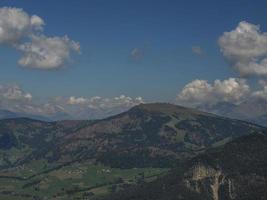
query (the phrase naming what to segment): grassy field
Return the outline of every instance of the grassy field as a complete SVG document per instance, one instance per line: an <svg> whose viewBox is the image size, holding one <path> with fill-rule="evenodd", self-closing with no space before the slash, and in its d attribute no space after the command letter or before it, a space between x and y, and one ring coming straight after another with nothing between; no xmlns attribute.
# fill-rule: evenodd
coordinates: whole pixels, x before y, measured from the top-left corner
<svg viewBox="0 0 267 200"><path fill-rule="evenodd" d="M40 161L35 161L27 165L5 171L0 172L0 200L13 200L18 199L22 200L39 199L84 199L98 197L105 194L119 190L133 184L152 181L159 176L165 174L169 169L153 168L141 168L125 169L111 168L101 165L89 163L76 163L58 168L54 166L47 166L47 163Z"/></svg>

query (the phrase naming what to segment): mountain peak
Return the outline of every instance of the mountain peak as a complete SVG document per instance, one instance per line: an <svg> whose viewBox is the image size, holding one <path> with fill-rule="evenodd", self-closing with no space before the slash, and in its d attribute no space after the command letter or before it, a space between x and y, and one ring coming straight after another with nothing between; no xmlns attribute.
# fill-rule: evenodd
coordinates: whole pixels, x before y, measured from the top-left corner
<svg viewBox="0 0 267 200"><path fill-rule="evenodd" d="M146 103L144 104L140 104L132 108L131 110L135 110L137 109L144 110L150 112L165 113L163 114L170 115L178 113L196 114L205 113L200 111L199 111L195 109L191 108L184 107L182 106L169 103Z"/></svg>

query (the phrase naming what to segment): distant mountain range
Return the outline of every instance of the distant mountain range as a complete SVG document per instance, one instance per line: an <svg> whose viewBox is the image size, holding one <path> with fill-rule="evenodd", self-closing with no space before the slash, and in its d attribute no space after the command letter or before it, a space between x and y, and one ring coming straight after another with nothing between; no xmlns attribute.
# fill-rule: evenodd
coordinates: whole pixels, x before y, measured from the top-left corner
<svg viewBox="0 0 267 200"><path fill-rule="evenodd" d="M182 159L194 156L208 148L220 145L239 137L263 130L259 126L242 121L228 119L211 114L202 112L196 110L168 104L143 104L133 108L126 112L102 120L88 121L71 121L45 122L23 118L4 120L0 121L0 144L6 144L0 148L8 154L2 157L2 164L11 166L25 163L29 159L45 159L52 162L71 162L80 159L88 159L95 158L104 164L114 167L125 167L123 168L152 166L157 167L169 167ZM12 149L12 153L19 151L20 156L17 156L15 160L9 160L10 157L8 149ZM20 152L27 152L24 154Z"/></svg>
<svg viewBox="0 0 267 200"><path fill-rule="evenodd" d="M12 112L8 110L0 110L0 119L11 118L16 118L19 116L14 112Z"/></svg>
<svg viewBox="0 0 267 200"><path fill-rule="evenodd" d="M243 102L238 105L226 102L221 102L214 104L210 105L210 104L198 106L196 109L215 114L221 116L230 118L243 120L258 124L263 126L267 126L267 101L263 99L251 99L251 100ZM65 112L61 109L56 109L55 112L48 114L33 114L26 112L18 112L12 111L5 109L0 109L0 119L23 118L23 117L45 121L71 120L92 120L99 119L111 116L125 111L128 108L124 107L123 108L109 109L96 109L90 108L78 110L73 113L69 113Z"/></svg>
<svg viewBox="0 0 267 200"><path fill-rule="evenodd" d="M35 113L37 112L33 113L30 109L28 112L27 108L20 109L20 111L5 109L1 109L0 107L0 120L2 119L19 118L28 118L40 120L44 121L48 121L69 120L90 120L101 119L114 115L118 114L127 110L131 107L127 106L120 106L109 108L96 108L84 107L80 109L69 110L65 110L61 107L59 106L55 106L52 111L45 113L46 112Z"/></svg>
<svg viewBox="0 0 267 200"><path fill-rule="evenodd" d="M263 99L251 99L251 100L243 102L239 104L234 104L227 102L220 102L215 104L211 104L203 105L196 107L196 109L215 114L221 116L230 118L235 119L243 120L258 124L263 126L267 126L267 101ZM23 117L45 121L72 120L93 120L100 119L112 116L130 109L126 107L118 107L111 109L103 109L85 108L68 113L60 108L56 108L53 112L45 114L32 114L29 112L24 111L18 112L0 108L0 119L21 118Z"/></svg>
<svg viewBox="0 0 267 200"><path fill-rule="evenodd" d="M50 121L52 120L44 116L36 115L28 114L24 113L20 113L7 110L1 109L0 110L0 120L3 119L20 118L30 118L40 120L46 121Z"/></svg>
<svg viewBox="0 0 267 200"><path fill-rule="evenodd" d="M238 105L226 102L221 102L214 105L204 105L197 107L197 109L223 116L231 118L244 120L259 124L263 126L267 126L267 101L262 99L251 99L251 100L243 102L239 104Z"/></svg>
<svg viewBox="0 0 267 200"><path fill-rule="evenodd" d="M120 114L100 120L76 120L49 122L24 118L0 120L0 182L3 186L0 190L0 199L18 198L23 199L80 199L90 196L90 199L98 198L100 194L116 191L116 188L124 189L130 185L145 181L151 182L155 177L160 175L167 169L183 166L188 160L200 158L207 150L221 147L236 139L252 135L263 135L267 129L248 122L226 118L193 109L162 103L142 104ZM224 159L223 154L217 153L210 160L216 165L208 166L212 174L217 173L216 162L220 162L220 159ZM192 182L189 174L187 189L191 191L202 191L202 183ZM244 145L231 150L233 154L241 152ZM235 162L236 157L229 157L228 162ZM231 154L225 148L225 155ZM260 145L258 150L262 150Z"/></svg>

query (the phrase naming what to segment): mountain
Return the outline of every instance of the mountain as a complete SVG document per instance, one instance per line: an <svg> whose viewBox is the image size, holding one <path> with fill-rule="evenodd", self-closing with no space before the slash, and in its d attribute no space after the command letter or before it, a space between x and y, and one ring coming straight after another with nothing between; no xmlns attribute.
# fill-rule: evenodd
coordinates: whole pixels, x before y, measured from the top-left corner
<svg viewBox="0 0 267 200"><path fill-rule="evenodd" d="M102 120L98 120L87 126L65 136L58 151L65 159L69 160L68 155L73 155L79 152L79 157L90 158L93 151L93 157L97 156L98 160L108 165L115 167L132 167L155 166L159 167L168 166L181 159L193 156L212 146L220 145L235 138L254 132L261 130L261 127L246 122L224 118L195 110L169 104L156 104L143 104L135 107L124 113Z"/></svg>
<svg viewBox="0 0 267 200"><path fill-rule="evenodd" d="M24 107L19 110L13 109L16 111L5 109L0 109L0 120L2 119L19 118L28 118L45 121L51 121L72 120L90 120L101 119L121 113L129 109L129 106L120 106L109 108L99 108L83 107L79 109L75 110L76 109L64 109L60 106L54 106L51 108L46 108L47 110L43 109L43 111L37 112L33 112L26 107Z"/></svg>
<svg viewBox="0 0 267 200"><path fill-rule="evenodd" d="M0 109L0 120L3 119L20 118L30 118L40 120L47 121L51 121L52 117L51 119L47 117L39 115L35 115L31 114L23 113L14 112L9 110L4 109Z"/></svg>
<svg viewBox="0 0 267 200"><path fill-rule="evenodd" d="M15 113L8 110L0 110L0 119L11 118L16 118L18 115Z"/></svg>
<svg viewBox="0 0 267 200"><path fill-rule="evenodd" d="M101 120L70 120L51 122L47 122L25 118L10 119L0 120L0 199L10 199L10 195L16 199L57 199L82 199L93 195L94 197L115 190L113 186L120 188L144 181L151 181L164 174L171 168L181 165L184 161L195 157L209 149L220 146L241 137L265 132L265 128L248 122L226 118L193 109L162 103L154 103L152 104L141 104L123 113Z"/></svg>
<svg viewBox="0 0 267 200"><path fill-rule="evenodd" d="M211 149L204 153L183 164L178 168L174 170L169 174L151 183L145 183L137 186L131 187L125 190L110 195L103 199L114 200L190 200L255 200L253 199L262 200L267 199L267 163L266 159L267 155L267 134L252 134L235 140L219 148Z"/></svg>
<svg viewBox="0 0 267 200"><path fill-rule="evenodd" d="M27 162L33 159L43 159L50 160L44 154L51 149L57 148L60 138L64 135L74 130L71 128L76 128L87 122L77 121L69 121L49 122L37 120L26 118L14 118L8 119L0 120L0 168L4 168L18 166Z"/></svg>
<svg viewBox="0 0 267 200"><path fill-rule="evenodd" d="M212 113L217 114L221 116L234 118L238 119L237 118L245 119L248 117L246 117L242 114L241 114L237 111L238 109L238 105L227 102L218 102L220 103L212 104L206 104L198 106L197 109Z"/></svg>
<svg viewBox="0 0 267 200"><path fill-rule="evenodd" d="M17 159L11 161L8 156L4 156L7 163L14 165L23 163L30 159L44 159L52 162L70 162L81 159L86 160L93 158L102 163L109 166L124 168L153 166L154 167L169 167L186 158L194 156L208 148L215 146L221 145L238 137L252 133L261 131L262 127L242 121L233 120L202 112L195 110L169 104L143 104L133 108L128 111L112 117L101 120L89 121L77 121L74 126L67 127L70 121L64 123L56 122L44 122L35 120L19 119L4 120L0 122L0 143L10 144L6 146L0 146L0 149L9 149L13 148L13 151L25 152L25 154L21 153ZM10 152L4 152L6 155Z"/></svg>
<svg viewBox="0 0 267 200"><path fill-rule="evenodd" d="M82 107L79 109L69 111L69 119L79 120L90 119L90 120L101 119L116 115L126 111L130 109L133 106L127 105L116 105L118 106L113 105L112 107L103 107L105 108L97 107L93 107L85 106L87 107Z"/></svg>
<svg viewBox="0 0 267 200"><path fill-rule="evenodd" d="M267 117L266 119L267 111L267 101L263 99L251 99L238 104L238 105L226 102L220 102L216 104L212 105L203 105L198 107L199 110L201 110L212 113L222 116L226 117L248 121L254 123L256 123L263 126L267 126Z"/></svg>

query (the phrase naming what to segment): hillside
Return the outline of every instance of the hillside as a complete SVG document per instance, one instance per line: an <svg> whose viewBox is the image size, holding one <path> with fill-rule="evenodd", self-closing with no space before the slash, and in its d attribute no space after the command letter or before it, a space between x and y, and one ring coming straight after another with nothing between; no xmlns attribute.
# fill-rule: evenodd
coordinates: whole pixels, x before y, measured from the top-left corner
<svg viewBox="0 0 267 200"><path fill-rule="evenodd" d="M12 118L16 118L17 116L17 114L8 110L6 110L0 109L0 119Z"/></svg>
<svg viewBox="0 0 267 200"><path fill-rule="evenodd" d="M212 105L203 105L198 107L198 109L212 113L223 116L236 119L239 119L259 124L266 127L267 125L267 120L266 116L267 110L267 101L263 99L251 99L247 101L245 101L237 105L230 103L224 102L220 102L216 104Z"/></svg>
<svg viewBox="0 0 267 200"><path fill-rule="evenodd" d="M9 164L13 165L22 164L32 159L44 159L50 162L62 163L69 162L73 162L77 160L86 160L95 159L103 164L113 167L125 168L140 167L171 167L181 160L194 156L208 148L215 146L221 145L235 138L255 132L262 131L261 127L243 121L233 120L202 112L195 110L169 104L144 104L135 107L126 112L106 119L93 121L78 121L44 122L35 120L19 119L13 119L0 121L0 142L4 160L0 163L4 166ZM19 155L13 156L14 152L18 152Z"/></svg>
<svg viewBox="0 0 267 200"><path fill-rule="evenodd" d="M62 156L60 160L65 160L73 159L73 156L79 152L79 157L84 159L97 156L98 161L110 166L123 168L151 166L158 167L168 167L185 158L194 156L208 148L215 146L221 145L235 138L255 132L262 131L261 127L246 122L224 118L195 110L169 104L144 104L135 107L126 112L116 116L95 122L87 126L65 136L60 146L61 147L59 151ZM72 154L72 159L66 156Z"/></svg>
<svg viewBox="0 0 267 200"><path fill-rule="evenodd" d="M114 200L189 200L233 200L251 200L255 199L260 200L265 200L267 197L266 187L267 189L267 164L266 160L267 154L267 136L264 134L252 134L254 135L245 136L227 144L221 148L212 149L201 155L187 162L171 172L171 173L151 183L143 184L135 187L131 187L123 191L115 193L103 199Z"/></svg>
<svg viewBox="0 0 267 200"><path fill-rule="evenodd" d="M168 104L157 103L153 104L143 104L134 107L128 111L105 119L92 121L68 121L46 122L24 118L0 120L0 152L1 156L0 165L0 198L4 199L12 193L14 198L31 199L36 196L41 199L45 197L62 199L79 198L86 196L103 194L114 190L113 185L121 189L140 182L150 182L171 168L178 166L186 160L194 157L213 147L221 146L237 138L251 134L265 132L264 128L247 122L225 118L192 109Z"/></svg>

